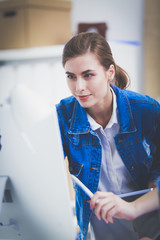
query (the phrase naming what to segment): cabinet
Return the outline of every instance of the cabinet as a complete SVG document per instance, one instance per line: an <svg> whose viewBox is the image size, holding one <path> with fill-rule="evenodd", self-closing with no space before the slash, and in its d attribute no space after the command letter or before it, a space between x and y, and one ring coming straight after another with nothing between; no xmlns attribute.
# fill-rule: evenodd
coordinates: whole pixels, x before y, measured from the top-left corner
<svg viewBox="0 0 160 240"><path fill-rule="evenodd" d="M40 46L44 46L62 44L69 40L71 36L71 18L70 20L71 3L70 1L46 0L45 1L41 0L10 0L6 1L0 2L0 49L12 49L33 47Z"/></svg>

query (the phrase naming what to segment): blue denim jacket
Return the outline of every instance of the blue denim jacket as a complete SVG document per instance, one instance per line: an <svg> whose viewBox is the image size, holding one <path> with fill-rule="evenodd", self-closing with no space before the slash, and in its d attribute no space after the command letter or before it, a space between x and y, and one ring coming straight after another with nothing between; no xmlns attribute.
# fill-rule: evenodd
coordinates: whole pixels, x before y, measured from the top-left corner
<svg viewBox="0 0 160 240"><path fill-rule="evenodd" d="M117 97L118 117L120 125L120 131L115 137L115 143L118 151L123 161L138 189L147 188L149 182L154 181L160 176L160 104L148 96L145 96L128 90L124 90L112 85L112 87ZM92 129L88 121L85 109L81 107L77 100L73 96L62 100L56 107L57 108L59 123L60 127L64 153L68 158L70 172L76 176L94 193L97 191L100 173L102 150L100 141L97 135ZM80 234L79 239L86 239L91 212L89 205L87 201L90 198L75 184L76 202L76 211L77 219L80 229Z"/></svg>

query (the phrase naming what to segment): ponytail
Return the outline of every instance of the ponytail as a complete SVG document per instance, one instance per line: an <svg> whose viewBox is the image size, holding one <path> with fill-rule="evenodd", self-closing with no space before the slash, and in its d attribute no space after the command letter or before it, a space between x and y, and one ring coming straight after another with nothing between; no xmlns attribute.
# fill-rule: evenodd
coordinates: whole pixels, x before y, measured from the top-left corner
<svg viewBox="0 0 160 240"><path fill-rule="evenodd" d="M115 77L113 81L113 85L114 84L118 87L122 89L126 89L129 85L130 83L130 79L128 73L123 69L117 65L116 64L116 68Z"/></svg>

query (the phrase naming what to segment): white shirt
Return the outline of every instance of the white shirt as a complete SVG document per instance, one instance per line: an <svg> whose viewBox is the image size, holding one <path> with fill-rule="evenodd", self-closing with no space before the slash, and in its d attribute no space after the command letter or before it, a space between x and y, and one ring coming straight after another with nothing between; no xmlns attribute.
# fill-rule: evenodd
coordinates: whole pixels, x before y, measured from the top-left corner
<svg viewBox="0 0 160 240"><path fill-rule="evenodd" d="M114 137L119 131L120 126L119 125L117 115L117 107L116 96L112 89L111 89L113 96L113 110L112 115L105 129L99 124L87 113L88 120L92 128L98 135L100 139L102 147L102 160L100 176L98 190L103 191L108 191L116 193L114 194L119 194L129 192L135 190L135 187L131 177L120 156L118 152L114 141ZM133 240L138 239L136 234L133 229L132 223L126 220L115 219L114 224L105 224L105 222L98 220L94 214L93 214L91 218L91 223L96 236L96 240L105 240L104 236L106 236L106 239L113 240L123 239L127 239L126 237L129 236L128 239ZM132 237L133 234L133 239Z"/></svg>
<svg viewBox="0 0 160 240"><path fill-rule="evenodd" d="M100 139L102 147L102 161L100 177L99 183L98 190L103 191L109 191L118 194L129 192L136 189L135 188L135 187L132 180L130 175L121 158L116 148L115 142L114 141L114 137L119 131L120 126L119 125L117 115L117 107L116 96L112 89L111 90L113 94L113 111L110 120L104 130L100 124L99 124L88 114L87 113L88 121L89 121L92 128L98 135Z"/></svg>

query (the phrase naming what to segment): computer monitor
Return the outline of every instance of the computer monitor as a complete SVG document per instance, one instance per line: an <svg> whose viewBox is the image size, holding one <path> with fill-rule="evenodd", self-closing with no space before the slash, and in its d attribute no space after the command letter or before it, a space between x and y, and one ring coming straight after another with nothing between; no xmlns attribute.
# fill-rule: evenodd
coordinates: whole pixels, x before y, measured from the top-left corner
<svg viewBox="0 0 160 240"><path fill-rule="evenodd" d="M25 131L29 144L27 144L22 135L14 120L10 107L0 107L0 131L2 148L0 152L0 177L8 176L8 180L6 185L6 189L4 199L1 205L0 220L0 239L41 240L70 240L75 239L75 227L68 185L67 176L61 142L56 112L55 107L52 114Z"/></svg>

